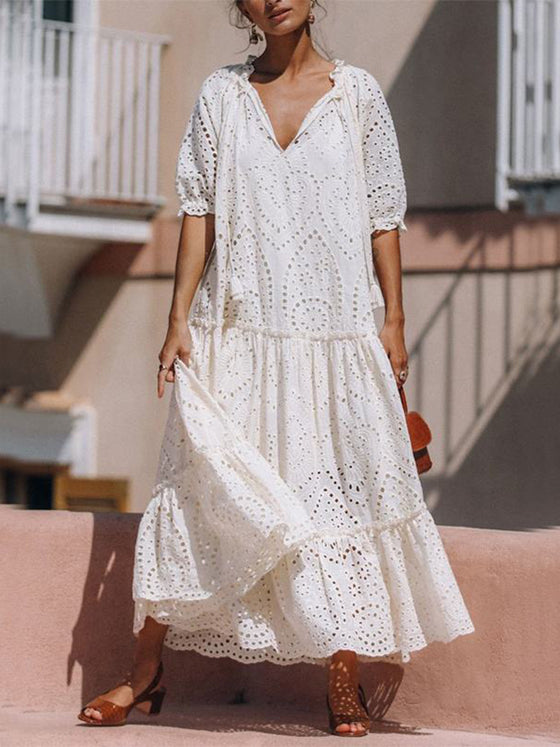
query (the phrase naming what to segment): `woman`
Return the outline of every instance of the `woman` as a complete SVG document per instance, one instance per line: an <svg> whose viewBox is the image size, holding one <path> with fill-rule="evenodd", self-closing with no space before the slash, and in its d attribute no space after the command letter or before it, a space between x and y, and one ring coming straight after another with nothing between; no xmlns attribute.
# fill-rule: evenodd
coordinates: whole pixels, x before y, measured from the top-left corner
<svg viewBox="0 0 560 747"><path fill-rule="evenodd" d="M79 716L95 726L122 723L133 705L157 713L164 691L159 685L162 645L244 661L329 663L327 700L331 730L339 736L364 736L370 728L366 702L358 677L358 661L408 661L411 653L434 640L449 641L474 629L423 495L397 389L407 378L399 236L405 229L406 192L395 129L380 85L369 72L338 59L330 61L319 55L310 39L314 0L240 0L234 5L251 26L251 40L262 30L268 43L262 56L216 69L203 83L182 142L177 165L177 187L183 216L168 333L159 357L158 396L163 396L165 381L175 383L155 486L137 535L133 587L137 645L130 679L88 704ZM378 334L372 310L385 305L385 321Z"/></svg>

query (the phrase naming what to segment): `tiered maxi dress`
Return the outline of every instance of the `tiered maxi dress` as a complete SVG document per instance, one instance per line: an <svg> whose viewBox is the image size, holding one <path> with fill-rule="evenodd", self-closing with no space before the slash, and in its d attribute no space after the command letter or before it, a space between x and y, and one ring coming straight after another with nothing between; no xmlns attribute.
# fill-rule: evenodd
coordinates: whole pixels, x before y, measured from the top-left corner
<svg viewBox="0 0 560 747"><path fill-rule="evenodd" d="M338 649L353 649L361 660L409 661L411 653L436 640L447 642L474 629L435 524L425 502L390 361L379 338L372 309L384 304L372 261L370 232L384 227L405 231L406 192L396 135L388 105L373 74L336 58L330 77L332 88L310 108L294 139L284 151L279 144L260 96L250 81L254 55L244 62L219 67L204 80L180 146L175 177L183 215L215 215L215 239L187 319L194 344L189 365L176 358L174 384L152 497L140 522L136 543L133 585L135 636L148 616L169 625L164 645L247 662L324 663Z"/></svg>

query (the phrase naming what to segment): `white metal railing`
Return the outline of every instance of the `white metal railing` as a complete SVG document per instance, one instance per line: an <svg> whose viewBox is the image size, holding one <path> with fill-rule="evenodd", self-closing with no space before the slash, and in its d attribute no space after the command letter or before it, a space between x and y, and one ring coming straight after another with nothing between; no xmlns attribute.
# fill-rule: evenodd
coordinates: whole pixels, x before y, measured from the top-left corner
<svg viewBox="0 0 560 747"><path fill-rule="evenodd" d="M157 189L158 130L161 49L170 40L164 36L42 20L36 6L0 2L0 198L4 197L6 219L8 223L17 203L24 204L28 218L36 212L40 202L64 203L70 198L96 199L150 203L158 202Z"/></svg>
<svg viewBox="0 0 560 747"><path fill-rule="evenodd" d="M499 0L498 45L497 169L496 200L499 209L506 209L509 200L516 197L515 182L542 183L560 180L560 0Z"/></svg>

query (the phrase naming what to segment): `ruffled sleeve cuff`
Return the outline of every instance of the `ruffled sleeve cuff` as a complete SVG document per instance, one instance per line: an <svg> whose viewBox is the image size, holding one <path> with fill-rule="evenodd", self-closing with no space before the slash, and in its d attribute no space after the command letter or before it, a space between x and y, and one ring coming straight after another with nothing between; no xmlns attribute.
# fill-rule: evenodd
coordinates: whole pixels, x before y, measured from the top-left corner
<svg viewBox="0 0 560 747"><path fill-rule="evenodd" d="M403 218L399 215L377 220L372 218L370 222L370 232L373 233L380 230L391 230L397 228L398 230L399 237L404 233L408 231L408 229Z"/></svg>
<svg viewBox="0 0 560 747"><path fill-rule="evenodd" d="M183 200L177 214L180 218L183 214L201 216L208 214L213 214L215 211L214 204L209 201Z"/></svg>

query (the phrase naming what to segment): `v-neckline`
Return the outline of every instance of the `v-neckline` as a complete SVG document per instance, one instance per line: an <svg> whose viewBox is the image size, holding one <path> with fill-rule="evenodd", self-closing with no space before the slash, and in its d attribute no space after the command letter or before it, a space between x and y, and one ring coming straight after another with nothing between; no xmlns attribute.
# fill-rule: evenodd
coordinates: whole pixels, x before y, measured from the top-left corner
<svg viewBox="0 0 560 747"><path fill-rule="evenodd" d="M330 89L320 96L308 110L301 122L296 133L285 148L281 146L276 135L271 119L259 93L253 84L249 81L249 77L255 69L253 63L257 55L249 54L243 66L242 76L247 88L262 116L270 137L282 155L286 155L297 142L299 138L310 123L313 116L322 104L336 94L338 94L338 88L339 82L337 78L344 63L343 59L335 58L330 61L336 66L327 74L333 84Z"/></svg>

